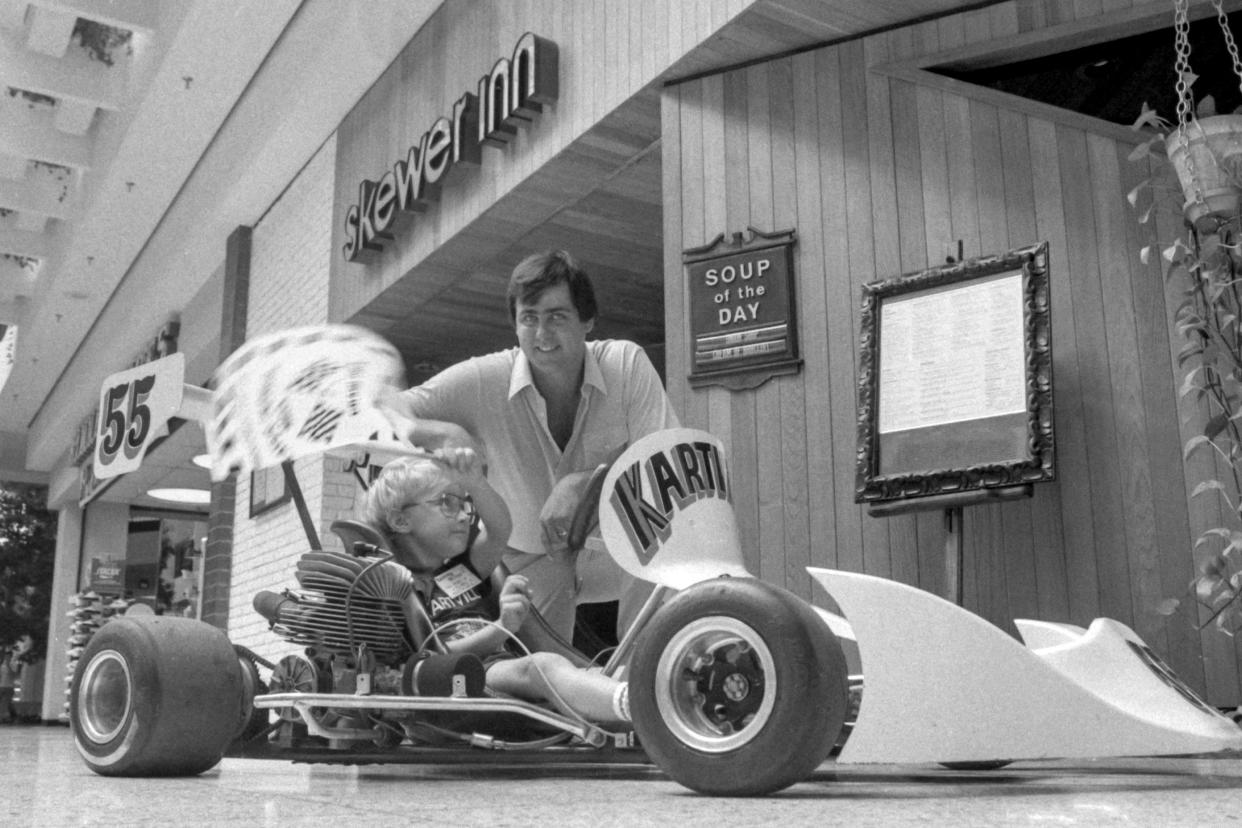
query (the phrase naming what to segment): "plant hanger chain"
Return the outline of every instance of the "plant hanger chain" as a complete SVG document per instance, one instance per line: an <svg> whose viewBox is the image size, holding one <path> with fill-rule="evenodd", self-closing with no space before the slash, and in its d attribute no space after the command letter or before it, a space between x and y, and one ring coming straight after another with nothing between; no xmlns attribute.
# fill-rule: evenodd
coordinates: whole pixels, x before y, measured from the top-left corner
<svg viewBox="0 0 1242 828"><path fill-rule="evenodd" d="M1235 75L1239 78L1240 90L1242 90L1242 60L1239 56L1238 48L1228 22L1228 18L1224 11L1222 0L1212 0L1213 6L1217 14L1217 19L1221 29L1232 64Z"/></svg>
<svg viewBox="0 0 1242 828"><path fill-rule="evenodd" d="M1178 125L1184 130L1193 116L1193 102L1189 83L1190 69L1189 59L1190 53L1188 7L1189 0L1174 0L1174 20L1176 57L1175 62Z"/></svg>
<svg viewBox="0 0 1242 828"><path fill-rule="evenodd" d="M1192 120L1196 120L1193 96L1191 90L1193 79L1190 62L1189 16L1188 12L1189 0L1174 0L1174 21L1176 58L1175 62L1178 126L1184 128ZM1223 7L1223 0L1211 0L1232 64L1234 74L1238 77L1240 90L1242 90L1242 60L1234 37L1229 26L1228 19Z"/></svg>

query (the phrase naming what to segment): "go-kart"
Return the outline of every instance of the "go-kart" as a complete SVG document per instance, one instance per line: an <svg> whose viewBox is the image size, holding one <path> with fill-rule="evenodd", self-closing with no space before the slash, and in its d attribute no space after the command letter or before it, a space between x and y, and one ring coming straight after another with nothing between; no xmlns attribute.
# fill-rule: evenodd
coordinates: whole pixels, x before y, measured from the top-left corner
<svg viewBox="0 0 1242 828"><path fill-rule="evenodd" d="M607 729L556 709L488 693L479 662L438 650L406 570L390 561L382 538L352 521L334 526L346 550L328 553L315 544L297 563L298 588L260 594L255 604L278 636L305 649L271 663L205 623L169 616L122 617L105 624L88 643L72 682L70 714L76 744L87 765L102 775L200 774L228 755L331 762L496 762L499 754L519 762L650 762L691 790L714 795L766 795L802 780L835 752L837 762L930 762L971 769L1036 758L1200 753L1242 748L1242 730L1186 687L1130 629L1103 618L1089 627L1018 621L1025 647L982 619L926 592L879 578L817 568L807 570L842 612L830 613L745 571L730 499L732 477L720 442L707 432L676 428L643 437L594 475L573 526L574 545L597 544L627 573L657 585L651 597L601 669L629 680L633 728ZM335 326L254 341L220 367L212 394L169 392L145 417L153 423L165 410L204 420L217 475L368 440L385 426L374 413L395 354L368 333ZM102 417L126 407L116 388L146 386L145 404L178 375L175 366L133 369L106 381ZM304 427L333 405L343 427L331 433ZM536 631L530 641L564 648ZM851 675L850 661L860 662L866 679ZM149 383L134 371L157 372Z"/></svg>

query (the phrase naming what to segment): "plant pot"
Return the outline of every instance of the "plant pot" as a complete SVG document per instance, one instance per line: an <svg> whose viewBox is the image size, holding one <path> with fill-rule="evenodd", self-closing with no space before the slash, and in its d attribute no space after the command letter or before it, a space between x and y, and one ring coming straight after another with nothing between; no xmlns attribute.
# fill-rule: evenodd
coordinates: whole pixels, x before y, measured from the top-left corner
<svg viewBox="0 0 1242 828"><path fill-rule="evenodd" d="M1242 198L1242 115L1230 114L1197 119L1172 131L1166 141L1169 157L1174 166L1186 200L1184 211L1187 221L1201 231L1214 231L1221 221L1237 218Z"/></svg>

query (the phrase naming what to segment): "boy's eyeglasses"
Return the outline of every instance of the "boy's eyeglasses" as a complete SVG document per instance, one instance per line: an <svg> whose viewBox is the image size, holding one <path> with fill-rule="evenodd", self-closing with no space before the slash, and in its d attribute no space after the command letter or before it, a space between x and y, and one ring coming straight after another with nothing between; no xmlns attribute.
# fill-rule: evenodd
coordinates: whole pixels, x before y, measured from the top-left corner
<svg viewBox="0 0 1242 828"><path fill-rule="evenodd" d="M475 507L470 496L462 496L446 492L437 497L425 501L415 502L406 505L436 505L441 513L447 518L454 518L464 511L471 518L475 513Z"/></svg>

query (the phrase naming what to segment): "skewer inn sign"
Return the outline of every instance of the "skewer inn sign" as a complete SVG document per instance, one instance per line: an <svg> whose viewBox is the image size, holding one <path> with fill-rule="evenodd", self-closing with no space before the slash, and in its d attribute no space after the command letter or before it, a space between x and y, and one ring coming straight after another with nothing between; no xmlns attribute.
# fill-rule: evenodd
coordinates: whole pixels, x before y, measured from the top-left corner
<svg viewBox="0 0 1242 828"><path fill-rule="evenodd" d="M409 147L405 157L396 161L378 180L363 179L358 188L358 199L346 210L344 256L348 262L371 262L416 214L423 213L440 198L443 179L456 164L481 164L482 146L504 147L517 132L518 127L540 115L544 106L556 100L558 93L558 48L554 42L528 32L518 40L511 57L500 57L490 72L479 79L476 92L467 91L453 103L450 114L439 117L423 132L417 143Z"/></svg>

